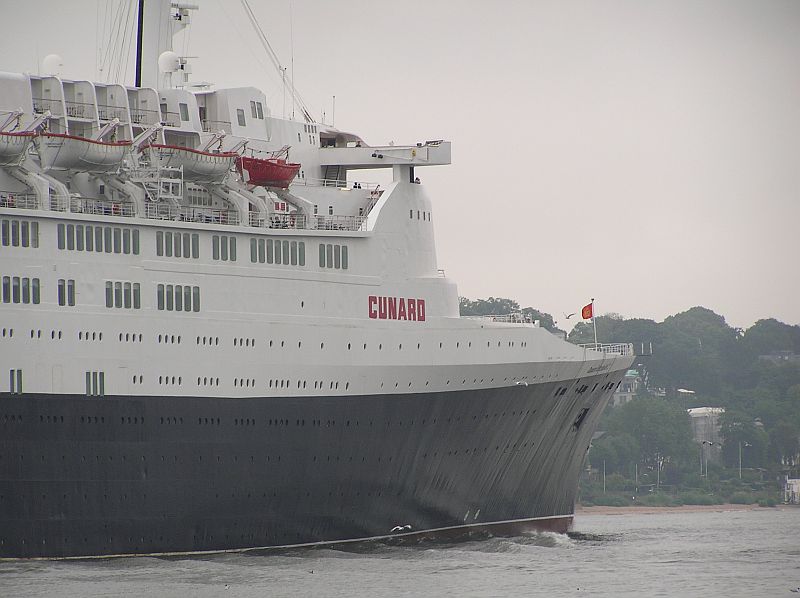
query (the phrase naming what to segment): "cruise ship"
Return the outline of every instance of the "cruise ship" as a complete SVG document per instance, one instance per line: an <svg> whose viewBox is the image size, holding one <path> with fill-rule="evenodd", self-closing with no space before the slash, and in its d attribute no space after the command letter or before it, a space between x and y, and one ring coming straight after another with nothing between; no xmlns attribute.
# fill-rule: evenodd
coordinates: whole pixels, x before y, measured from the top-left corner
<svg viewBox="0 0 800 598"><path fill-rule="evenodd" d="M450 164L451 144L444 140L378 145L314 119L303 109L299 119L275 117L265 94L255 88L192 87L187 60L172 51L172 37L188 25L196 7L159 0L140 2L140 69L135 86L60 78L57 74L0 74L0 558L62 558L113 555L194 553L480 533L511 534L531 529L566 531L572 521L578 477L600 414L634 358L631 345L576 346L518 315L460 318L457 287L438 266L434 236L435 205L418 177L423 166ZM392 169L391 183L369 184L371 169Z"/></svg>

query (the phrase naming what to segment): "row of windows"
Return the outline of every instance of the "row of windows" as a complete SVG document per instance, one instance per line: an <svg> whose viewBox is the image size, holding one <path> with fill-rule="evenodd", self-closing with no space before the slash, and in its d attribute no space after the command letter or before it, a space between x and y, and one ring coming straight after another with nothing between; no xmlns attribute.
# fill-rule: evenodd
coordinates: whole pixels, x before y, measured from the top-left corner
<svg viewBox="0 0 800 598"><path fill-rule="evenodd" d="M24 220L16 220L2 219L0 222L0 242L2 246L27 247L37 248L39 245L39 229L38 222L31 222Z"/></svg>
<svg viewBox="0 0 800 598"><path fill-rule="evenodd" d="M3 276L2 281L2 303L22 303L27 304L31 303L36 304L40 304L40 282L39 278L33 278L13 276Z"/></svg>
<svg viewBox="0 0 800 598"><path fill-rule="evenodd" d="M199 258L199 235L196 233L186 233L163 231L156 231L156 255L158 256L191 258L195 259Z"/></svg>
<svg viewBox="0 0 800 598"><path fill-rule="evenodd" d="M301 241L276 240L259 238L250 238L250 257L252 263L260 263L305 266L306 261L305 252L305 243Z"/></svg>
<svg viewBox="0 0 800 598"><path fill-rule="evenodd" d="M58 279L58 306L75 306L75 283L74 279Z"/></svg>
<svg viewBox="0 0 800 598"><path fill-rule="evenodd" d="M106 281L105 286L105 299L107 308L141 309L141 304L140 283L134 283L122 281Z"/></svg>
<svg viewBox="0 0 800 598"><path fill-rule="evenodd" d="M93 252L140 255L140 243L139 230L126 228L105 226L77 225L59 223L57 227L57 243L59 249Z"/></svg>
<svg viewBox="0 0 800 598"><path fill-rule="evenodd" d="M416 219L419 220L421 219L426 221L430 221L430 212L424 211L416 210ZM414 209L409 210L410 219L414 219Z"/></svg>
<svg viewBox="0 0 800 598"><path fill-rule="evenodd" d="M104 371L85 371L86 391L86 396L104 396Z"/></svg>
<svg viewBox="0 0 800 598"><path fill-rule="evenodd" d="M175 311L200 312L200 288L197 286L165 284L158 284L157 289L157 310Z"/></svg>
<svg viewBox="0 0 800 598"><path fill-rule="evenodd" d="M257 101L250 101L251 113L251 117L258 119L263 120L264 118L263 106L261 102Z"/></svg>
<svg viewBox="0 0 800 598"><path fill-rule="evenodd" d="M58 224L58 245L59 249L140 255L139 230L125 228ZM250 257L252 263L260 263L305 266L305 241L294 241L250 238ZM156 255L160 256L199 259L199 234L163 231L156 231ZM320 244L320 267L340 269L348 269L348 248L344 245ZM236 243L236 237L227 235L212 235L212 259L220 261L237 261ZM30 246L38 246L38 223L30 223L36 227L36 245Z"/></svg>
<svg viewBox="0 0 800 598"><path fill-rule="evenodd" d="M330 244L321 244L319 246L319 266L325 268L348 269L348 248L346 245Z"/></svg>
<svg viewBox="0 0 800 598"><path fill-rule="evenodd" d="M222 235L213 235L212 240L212 257L214 260L229 261L236 261L236 239L234 236Z"/></svg>

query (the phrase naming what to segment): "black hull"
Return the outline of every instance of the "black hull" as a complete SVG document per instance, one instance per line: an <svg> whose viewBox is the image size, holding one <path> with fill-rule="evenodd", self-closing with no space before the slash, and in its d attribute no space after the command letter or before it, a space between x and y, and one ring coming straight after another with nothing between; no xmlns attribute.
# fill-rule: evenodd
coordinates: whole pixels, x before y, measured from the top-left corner
<svg viewBox="0 0 800 598"><path fill-rule="evenodd" d="M355 540L389 535L395 527L412 526L400 532L447 536L464 529L524 530L532 527L565 531L571 520L579 474L595 425L623 372L615 372L576 381L484 390L424 394L250 399L166 397L2 396L0 405L0 557L14 558L213 551Z"/></svg>

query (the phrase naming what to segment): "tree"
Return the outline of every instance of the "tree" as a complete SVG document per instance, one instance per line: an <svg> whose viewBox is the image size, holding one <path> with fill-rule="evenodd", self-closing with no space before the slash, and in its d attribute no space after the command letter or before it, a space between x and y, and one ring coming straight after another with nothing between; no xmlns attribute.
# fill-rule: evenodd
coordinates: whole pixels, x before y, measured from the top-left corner
<svg viewBox="0 0 800 598"><path fill-rule="evenodd" d="M678 405L660 398L643 397L634 400L615 409L610 416L608 434L619 437L629 436L633 438L639 450L638 462L655 467L659 466L666 460L678 465L693 461L691 426L688 414Z"/></svg>
<svg viewBox="0 0 800 598"><path fill-rule="evenodd" d="M731 410L724 413L720 416L720 435L723 440L722 457L724 465L731 468L737 468L739 461L739 447L742 446L742 466L747 467L759 467L765 464L766 451L768 442L768 436L761 427L757 426L755 421L748 415L740 411Z"/></svg>

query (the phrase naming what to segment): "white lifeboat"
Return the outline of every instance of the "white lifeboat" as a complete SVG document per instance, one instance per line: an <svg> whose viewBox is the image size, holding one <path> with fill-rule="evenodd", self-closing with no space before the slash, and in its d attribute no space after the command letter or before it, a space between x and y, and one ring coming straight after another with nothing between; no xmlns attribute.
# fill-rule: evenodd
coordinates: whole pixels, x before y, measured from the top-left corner
<svg viewBox="0 0 800 598"><path fill-rule="evenodd" d="M69 169L80 170L93 173L114 171L118 168L131 145L132 141L107 142L66 134L43 132L39 136L38 150L42 167L46 169L52 169L65 170Z"/></svg>
<svg viewBox="0 0 800 598"><path fill-rule="evenodd" d="M0 167L18 165L23 160L28 148L36 133L32 131L16 132L4 132L0 131Z"/></svg>
<svg viewBox="0 0 800 598"><path fill-rule="evenodd" d="M239 154L235 152L208 152L185 147L161 144L151 144L144 148L149 150L153 161L157 161L161 168L183 168L183 179L199 183L215 183L222 182L229 172Z"/></svg>

